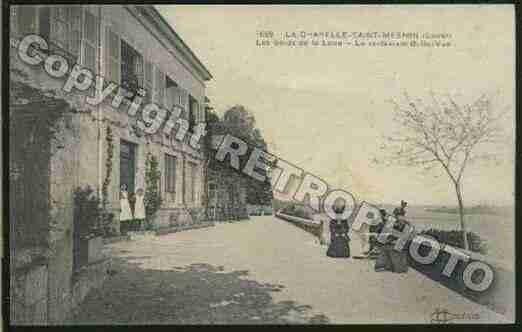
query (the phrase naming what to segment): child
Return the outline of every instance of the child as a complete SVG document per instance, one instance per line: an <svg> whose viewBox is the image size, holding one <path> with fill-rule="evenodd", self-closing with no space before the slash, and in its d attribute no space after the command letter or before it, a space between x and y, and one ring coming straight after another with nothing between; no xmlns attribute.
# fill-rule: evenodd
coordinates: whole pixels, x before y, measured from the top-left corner
<svg viewBox="0 0 522 332"><path fill-rule="evenodd" d="M127 235L128 229L129 231L129 223L133 218L128 199L128 193L126 188L125 184L121 186L120 197L120 231L122 235Z"/></svg>
<svg viewBox="0 0 522 332"><path fill-rule="evenodd" d="M135 231L141 230L144 226L145 214L144 197L144 193L143 189L139 188L136 193L135 210L134 217L135 215L135 227Z"/></svg>

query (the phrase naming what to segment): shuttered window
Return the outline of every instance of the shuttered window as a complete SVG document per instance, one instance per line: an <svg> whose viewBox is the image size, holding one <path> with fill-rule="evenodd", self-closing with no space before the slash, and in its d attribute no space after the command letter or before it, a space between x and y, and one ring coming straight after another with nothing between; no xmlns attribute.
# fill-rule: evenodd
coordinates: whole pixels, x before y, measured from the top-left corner
<svg viewBox="0 0 522 332"><path fill-rule="evenodd" d="M95 72L96 72L98 36L98 23L96 18L93 14L86 10L84 12L84 24L83 47L83 65L88 68Z"/></svg>
<svg viewBox="0 0 522 332"><path fill-rule="evenodd" d="M120 66L121 60L120 53L121 49L119 36L115 33L108 27L106 27L105 36L105 75L106 80L113 82L120 85Z"/></svg>
<svg viewBox="0 0 522 332"><path fill-rule="evenodd" d="M176 171L176 164L177 158L174 156L167 154L165 154L165 191L171 193L175 193Z"/></svg>

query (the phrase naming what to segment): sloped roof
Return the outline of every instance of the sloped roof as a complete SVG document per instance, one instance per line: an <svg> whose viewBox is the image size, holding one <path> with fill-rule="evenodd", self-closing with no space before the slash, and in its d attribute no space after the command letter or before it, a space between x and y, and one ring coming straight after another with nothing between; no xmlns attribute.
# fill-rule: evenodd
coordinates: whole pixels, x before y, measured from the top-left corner
<svg viewBox="0 0 522 332"><path fill-rule="evenodd" d="M211 73L186 44L154 6L150 5L136 5L135 8L151 23L168 38L171 43L182 55L185 60L187 60L202 77L205 81L209 81L212 77Z"/></svg>

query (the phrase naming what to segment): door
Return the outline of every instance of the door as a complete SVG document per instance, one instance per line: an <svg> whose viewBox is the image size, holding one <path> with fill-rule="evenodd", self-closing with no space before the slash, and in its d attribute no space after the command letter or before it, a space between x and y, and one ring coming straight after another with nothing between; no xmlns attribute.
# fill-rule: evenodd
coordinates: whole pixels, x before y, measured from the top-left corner
<svg viewBox="0 0 522 332"><path fill-rule="evenodd" d="M120 147L120 187L125 184L127 188L129 195L135 191L135 163L136 145L127 141L121 140Z"/></svg>

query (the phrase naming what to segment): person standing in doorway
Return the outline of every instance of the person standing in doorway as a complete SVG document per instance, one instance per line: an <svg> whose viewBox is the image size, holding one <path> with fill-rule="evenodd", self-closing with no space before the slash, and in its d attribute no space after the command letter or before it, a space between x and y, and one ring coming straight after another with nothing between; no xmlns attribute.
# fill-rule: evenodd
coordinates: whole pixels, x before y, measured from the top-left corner
<svg viewBox="0 0 522 332"><path fill-rule="evenodd" d="M133 218L128 199L128 194L126 185L125 184L121 186L120 197L120 232L122 235L126 235L129 230L129 225L131 221Z"/></svg>

